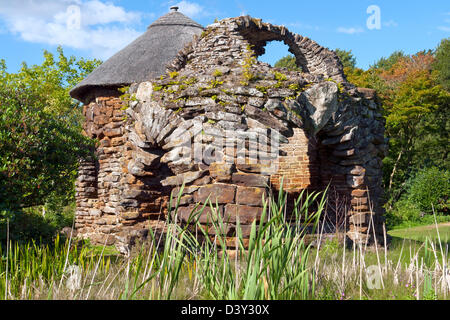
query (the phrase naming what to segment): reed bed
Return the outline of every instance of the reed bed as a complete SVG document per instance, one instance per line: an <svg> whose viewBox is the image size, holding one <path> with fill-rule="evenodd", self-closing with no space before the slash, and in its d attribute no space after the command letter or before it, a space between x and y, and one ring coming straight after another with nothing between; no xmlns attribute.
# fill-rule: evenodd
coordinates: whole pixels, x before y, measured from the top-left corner
<svg viewBox="0 0 450 320"><path fill-rule="evenodd" d="M243 238L238 222L235 250L230 253L225 234L225 223L220 216L212 216L211 220L217 235L213 238L208 236L198 220L206 205L198 206L192 213L189 224L181 225L177 220L178 204L168 210L172 213L166 224L167 232L160 236L151 232L148 240L136 246L128 257L110 254L104 246L99 251L82 245L71 239L64 241L57 237L52 246L38 246L35 242L20 246L9 242L6 248L0 249L0 299L66 299L87 300L96 299L109 300L124 299L177 300L226 299L266 300L345 299L447 299L450 292L450 279L448 245L439 238L437 242L427 238L425 242L405 241L390 248L376 246L352 245L320 241L323 236L319 222L327 202L326 193L302 193L295 202L293 211L288 216L286 206L287 196L282 189L276 197L271 196L266 203L261 222L253 222L248 243ZM312 231L317 241L310 241ZM209 202L208 206L214 208L218 205Z"/></svg>

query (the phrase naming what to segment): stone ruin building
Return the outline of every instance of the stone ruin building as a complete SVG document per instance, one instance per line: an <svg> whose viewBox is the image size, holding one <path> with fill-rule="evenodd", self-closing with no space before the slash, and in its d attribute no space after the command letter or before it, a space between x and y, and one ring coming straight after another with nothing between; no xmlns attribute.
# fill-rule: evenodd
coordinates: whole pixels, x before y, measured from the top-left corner
<svg viewBox="0 0 450 320"><path fill-rule="evenodd" d="M184 184L177 218L185 223L196 204L203 204L209 199L218 206L218 212L227 223L225 232L232 248L236 234L236 222L239 218L244 238L249 235L251 223L260 219L263 205L262 199L280 188L281 180L285 191L296 196L303 189L322 191L329 185L345 212L346 236L355 242L370 241L373 232L366 231L373 220L375 234L380 235L383 221L381 167L387 146L384 136L384 120L373 90L353 87L346 79L341 62L335 53L300 35L292 33L283 26L276 26L248 16L224 19L204 28L174 9L154 22L143 35L101 65L71 91L71 96L84 103L85 134L98 140L94 158L82 160L76 185L76 227L79 236L98 244L114 245L122 249L148 233L149 228L155 228L167 218L171 191L176 195ZM285 42L302 72L274 68L255 59L265 52L264 45L273 40ZM199 219L207 228L211 209L207 207ZM216 231L209 228L208 232L213 236Z"/></svg>

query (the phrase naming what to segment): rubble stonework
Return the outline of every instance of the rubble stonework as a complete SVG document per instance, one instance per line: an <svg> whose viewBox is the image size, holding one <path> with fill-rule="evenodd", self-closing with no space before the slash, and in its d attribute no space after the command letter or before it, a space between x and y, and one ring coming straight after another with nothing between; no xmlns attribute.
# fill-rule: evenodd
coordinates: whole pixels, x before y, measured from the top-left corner
<svg viewBox="0 0 450 320"><path fill-rule="evenodd" d="M77 227L79 234L101 244L105 243L125 247L148 232L149 225L155 227L168 216L169 196L181 192L177 218L180 222L187 223L193 209L211 201L226 224L225 232L231 246L235 242L237 219L244 237L249 237L251 223L260 219L265 199L283 183L283 189L293 194L305 189L322 190L329 185L348 202L347 219L347 236L358 242L366 240L368 227L373 219L376 233L380 233L383 218L381 176L381 160L385 155L387 146L384 136L384 121L373 90L356 88L347 82L337 55L309 39L290 32L285 27L272 25L247 16L222 20L207 27L200 36L195 36L167 67L167 73L145 82L131 84L125 98L119 94L94 98L84 109L86 134L99 140L97 159L82 161L77 185ZM274 68L257 60L267 41L284 41L302 69L298 72ZM211 210L208 206L199 218L212 236L218 231L210 228Z"/></svg>

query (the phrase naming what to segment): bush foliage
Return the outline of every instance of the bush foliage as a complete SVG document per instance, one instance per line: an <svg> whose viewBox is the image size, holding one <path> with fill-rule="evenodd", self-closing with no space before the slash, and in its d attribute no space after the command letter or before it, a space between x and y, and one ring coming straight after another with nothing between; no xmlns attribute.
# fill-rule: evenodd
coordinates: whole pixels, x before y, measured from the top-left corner
<svg viewBox="0 0 450 320"><path fill-rule="evenodd" d="M411 181L409 187L407 195L410 202L415 204L421 211L427 214L432 214L434 209L436 213L443 214L449 214L450 177L450 172L447 170L441 170L435 166L427 169L420 170Z"/></svg>
<svg viewBox="0 0 450 320"><path fill-rule="evenodd" d="M10 219L16 216L15 230L18 238L39 237L38 226L42 226L41 233L45 238L49 231L40 219L24 213L24 209L36 206L48 206L52 212L60 211L74 200L74 185L79 159L90 155L95 142L82 135L82 116L79 102L72 99L68 93L72 87L95 68L100 62L96 60L78 60L74 57L67 58L59 47L57 60L52 54L45 51L42 65L27 66L24 62L18 73L8 73L4 60L0 61L0 222L3 231L6 216Z"/></svg>
<svg viewBox="0 0 450 320"><path fill-rule="evenodd" d="M449 216L450 172L436 167L431 167L420 170L413 178L406 182L406 191L400 200L396 202L392 209L387 216L389 226L395 226L405 224L433 223L435 219L428 219L428 216L435 214L439 216Z"/></svg>

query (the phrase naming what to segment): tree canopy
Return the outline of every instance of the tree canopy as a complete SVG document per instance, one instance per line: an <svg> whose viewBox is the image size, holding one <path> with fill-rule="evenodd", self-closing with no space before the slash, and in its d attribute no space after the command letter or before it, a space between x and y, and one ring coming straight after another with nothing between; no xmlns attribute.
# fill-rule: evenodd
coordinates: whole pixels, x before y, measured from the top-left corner
<svg viewBox="0 0 450 320"><path fill-rule="evenodd" d="M71 98L68 93L73 86L100 64L98 60L77 59L73 57L67 58L59 46L57 59L50 53L44 50L44 62L40 65L27 66L24 62L18 73L7 73L5 60L0 61L0 207L9 211L32 206L44 204L50 196L57 194L66 196L69 200L74 191L74 183L79 158L89 155L94 142L82 135L82 117L79 103Z"/></svg>
<svg viewBox="0 0 450 320"><path fill-rule="evenodd" d="M336 49L335 51L339 58L340 58L342 65L343 63L344 68L350 68L352 69L356 67L356 59L352 53L351 50L348 51L340 49Z"/></svg>
<svg viewBox="0 0 450 320"><path fill-rule="evenodd" d="M436 59L433 66L437 72L438 76L438 80L445 90L450 91L450 38L442 40L436 51L435 57Z"/></svg>
<svg viewBox="0 0 450 320"><path fill-rule="evenodd" d="M296 63L296 58L292 55L287 55L279 60L275 63L274 67L279 68L286 68L291 71L301 71L301 69Z"/></svg>

